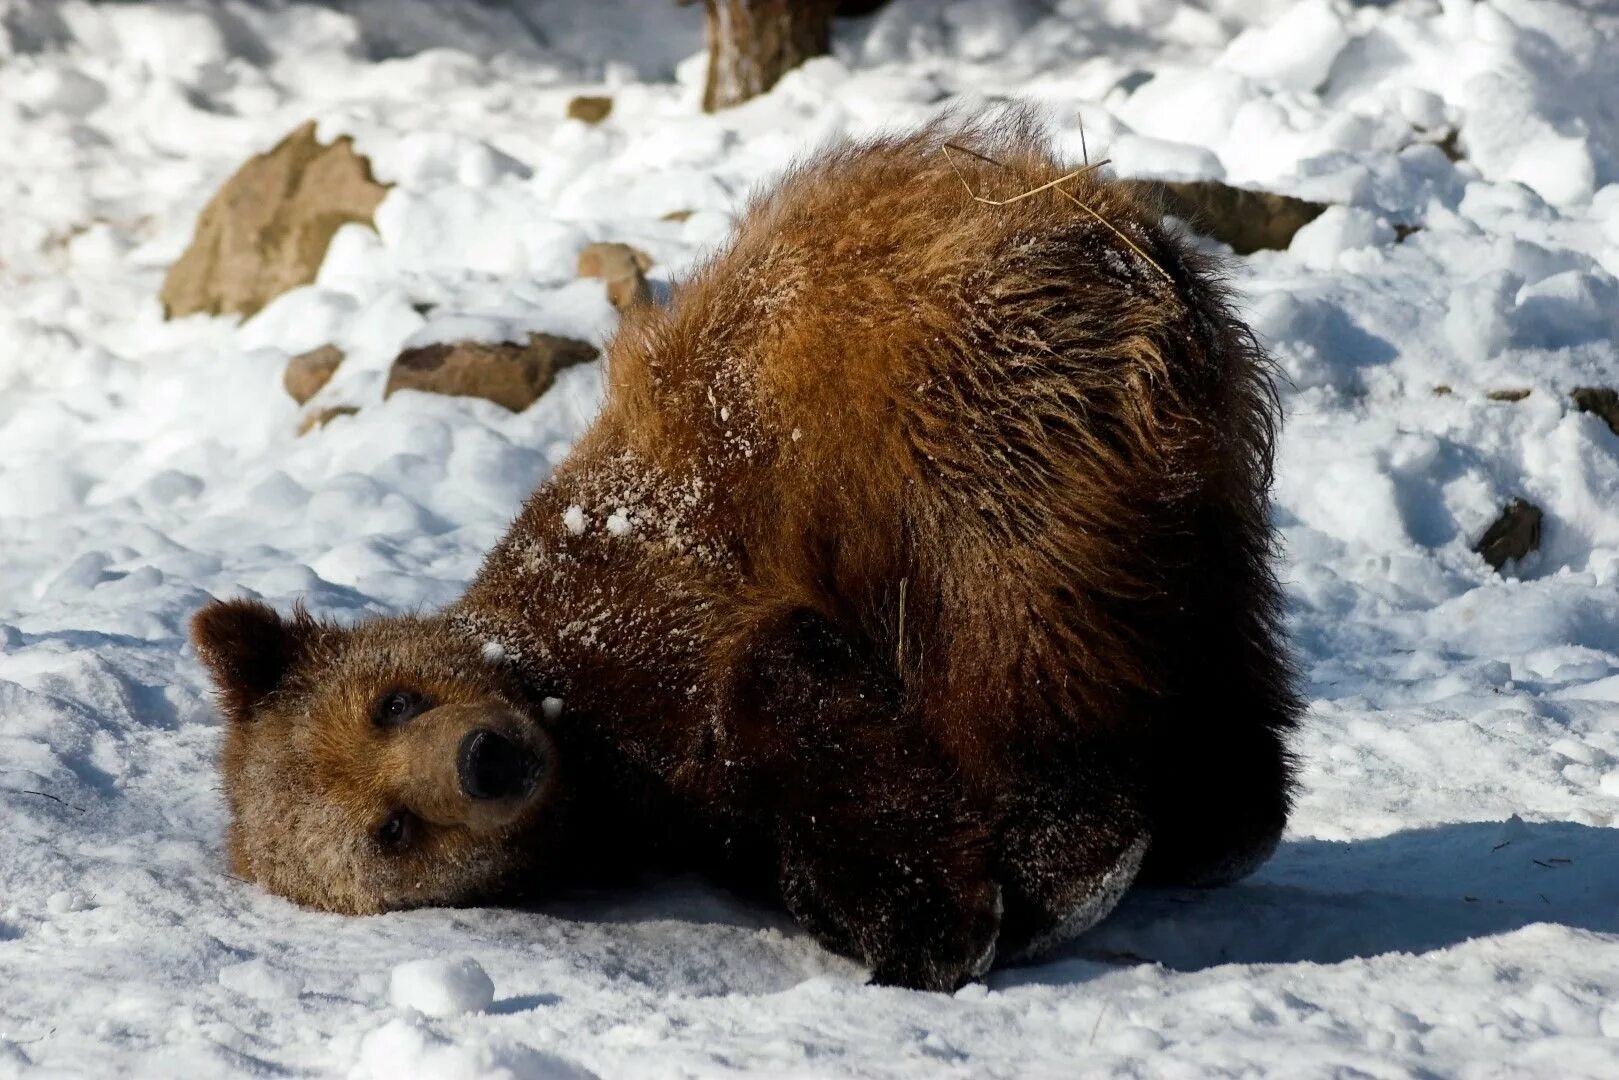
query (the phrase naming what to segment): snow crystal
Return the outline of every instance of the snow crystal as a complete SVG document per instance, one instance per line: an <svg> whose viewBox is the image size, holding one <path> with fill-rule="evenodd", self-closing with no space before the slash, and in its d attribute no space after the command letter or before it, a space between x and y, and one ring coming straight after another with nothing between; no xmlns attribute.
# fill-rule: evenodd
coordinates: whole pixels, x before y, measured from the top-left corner
<svg viewBox="0 0 1619 1080"><path fill-rule="evenodd" d="M553 721L559 718L562 714L564 707L563 699L552 696L547 696L541 701L542 713L545 718Z"/></svg>
<svg viewBox="0 0 1619 1080"><path fill-rule="evenodd" d="M427 1016L446 1017L464 1013L483 1011L493 1001L494 985L482 967L470 957L452 960L424 959L402 963L393 968L389 982L389 1000L396 1006L412 1009Z"/></svg>
<svg viewBox="0 0 1619 1080"><path fill-rule="evenodd" d="M615 537L623 537L629 535L633 527L633 521L626 509L621 508L606 519L606 530Z"/></svg>
<svg viewBox="0 0 1619 1080"><path fill-rule="evenodd" d="M493 663L499 663L507 657L507 651L504 645L496 640L489 640L484 643L481 649L481 654L486 661Z"/></svg>
<svg viewBox="0 0 1619 1080"><path fill-rule="evenodd" d="M240 996L267 1001L296 999L303 990L303 980L295 973L272 965L261 958L222 967L218 975L219 985Z"/></svg>
<svg viewBox="0 0 1619 1080"><path fill-rule="evenodd" d="M563 523L569 534L575 536L582 535L586 528L586 519L583 508L577 505L570 505L562 516Z"/></svg>

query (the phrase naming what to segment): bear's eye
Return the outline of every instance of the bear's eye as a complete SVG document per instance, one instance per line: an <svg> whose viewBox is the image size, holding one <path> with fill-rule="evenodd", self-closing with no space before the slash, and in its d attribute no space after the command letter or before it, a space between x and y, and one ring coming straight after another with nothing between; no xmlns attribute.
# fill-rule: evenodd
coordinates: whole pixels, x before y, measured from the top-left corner
<svg viewBox="0 0 1619 1080"><path fill-rule="evenodd" d="M381 695L374 704L373 721L379 727L396 727L402 725L421 711L425 702L421 695L408 690L392 690Z"/></svg>
<svg viewBox="0 0 1619 1080"><path fill-rule="evenodd" d="M401 809L393 812L377 828L374 835L378 847L386 854L398 854L410 846L417 830L415 816L408 810Z"/></svg>

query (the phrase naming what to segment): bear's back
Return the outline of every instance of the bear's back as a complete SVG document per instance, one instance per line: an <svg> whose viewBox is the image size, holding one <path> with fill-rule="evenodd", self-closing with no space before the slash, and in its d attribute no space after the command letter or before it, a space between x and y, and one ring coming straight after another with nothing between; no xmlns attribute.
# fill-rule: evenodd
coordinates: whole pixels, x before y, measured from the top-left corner
<svg viewBox="0 0 1619 1080"><path fill-rule="evenodd" d="M1163 229L1156 211L1092 172L1059 166L1025 120L923 132L831 150L800 167L746 213L734 241L679 288L669 311L643 310L628 319L610 353L610 396L598 437L627 447L675 484L694 476L713 502L701 516L741 570L743 592L766 604L799 603L828 614L884 655L928 656L928 689L960 703L973 688L1055 683L1074 708L1109 711L1121 686L1157 696L1178 679L1169 653L1208 632L1185 621L1179 600L1201 574L1228 582L1209 606L1235 606L1263 622L1274 603L1265 515L1275 403L1265 360L1227 304L1214 268ZM932 640L902 642L902 587L911 599L911 627L931 627Z"/></svg>
<svg viewBox="0 0 1619 1080"><path fill-rule="evenodd" d="M896 505L897 486L927 481L930 473L972 489L1026 465L1040 472L1075 445L1050 445L1083 409L1105 424L1126 419L1119 397L1142 392L1135 360L1173 340L1196 336L1200 320L1164 269L1186 255L1159 233L1157 213L1089 171L1028 198L1017 197L1066 173L1023 122L956 133L952 144L937 130L836 149L805 163L746 213L734 241L678 289L671 311L644 309L628 322L612 349L612 398L608 407L638 451L666 466L683 461L725 472L739 513L764 501L774 521L786 510L770 493L793 497L807 474L822 488L858 487L876 512ZM1218 392L1220 379L1183 365L1164 372L1155 392L1201 381ZM1133 434L1092 427L1079 434L1121 448Z"/></svg>

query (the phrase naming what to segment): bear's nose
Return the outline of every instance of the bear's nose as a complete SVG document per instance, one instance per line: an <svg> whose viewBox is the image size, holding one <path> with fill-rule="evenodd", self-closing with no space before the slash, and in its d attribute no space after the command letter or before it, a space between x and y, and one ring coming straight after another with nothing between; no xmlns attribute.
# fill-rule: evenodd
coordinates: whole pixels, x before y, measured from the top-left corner
<svg viewBox="0 0 1619 1080"><path fill-rule="evenodd" d="M461 742L458 755L458 777L463 793L470 799L485 800L525 795L533 789L541 767L539 758L498 732L487 728L481 728L468 733Z"/></svg>

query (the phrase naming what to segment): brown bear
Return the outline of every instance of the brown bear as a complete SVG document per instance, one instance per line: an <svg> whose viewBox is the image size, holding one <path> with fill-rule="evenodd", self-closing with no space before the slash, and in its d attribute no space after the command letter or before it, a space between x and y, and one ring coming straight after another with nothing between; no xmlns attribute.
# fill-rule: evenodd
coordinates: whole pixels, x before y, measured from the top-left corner
<svg viewBox="0 0 1619 1080"><path fill-rule="evenodd" d="M671 305L630 308L609 350L607 402L589 434L531 499L463 597L440 614L375 619L347 629L244 601L211 604L195 617L194 643L217 681L229 722L223 762L235 872L305 904L352 913L530 895L619 859L675 853L771 891L822 943L868 963L878 981L944 990L1103 917L1132 881L1210 885L1245 875L1272 851L1288 814L1292 766L1286 743L1300 710L1282 638L1267 502L1277 408L1268 360L1231 308L1216 262L1166 230L1156 209L1089 169L1066 180L1029 119L1013 114L832 147L796 169L749 208L729 245L675 292Z"/></svg>

